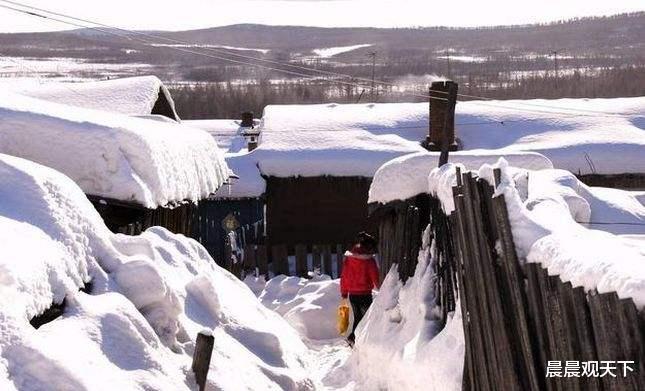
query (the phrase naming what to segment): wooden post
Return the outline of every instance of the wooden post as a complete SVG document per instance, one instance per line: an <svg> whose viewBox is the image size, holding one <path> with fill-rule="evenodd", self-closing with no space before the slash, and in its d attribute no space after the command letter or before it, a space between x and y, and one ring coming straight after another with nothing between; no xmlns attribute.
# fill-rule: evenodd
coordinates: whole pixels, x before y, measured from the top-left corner
<svg viewBox="0 0 645 391"><path fill-rule="evenodd" d="M267 249L265 245L258 245L256 252L256 258L258 270L260 275L264 275L267 280L269 279L268 266L268 258Z"/></svg>
<svg viewBox="0 0 645 391"><path fill-rule="evenodd" d="M247 243L244 248L244 269L247 274L255 269L256 263L255 245Z"/></svg>
<svg viewBox="0 0 645 391"><path fill-rule="evenodd" d="M289 274L288 256L287 245L276 245L272 247L272 261L273 271L275 275L282 274L288 276Z"/></svg>
<svg viewBox="0 0 645 391"><path fill-rule="evenodd" d="M332 258L331 245L323 245L322 248L322 256L324 271L324 273L328 275L332 278L333 278L332 267Z"/></svg>
<svg viewBox="0 0 645 391"><path fill-rule="evenodd" d="M306 245L302 244L295 244L296 275L300 277L307 277L308 275L307 253L307 249Z"/></svg>
<svg viewBox="0 0 645 391"><path fill-rule="evenodd" d="M335 277L339 278L341 276L344 258L345 249L343 245L341 244L337 244L336 247L336 254L337 272L337 276Z"/></svg>
<svg viewBox="0 0 645 391"><path fill-rule="evenodd" d="M208 331L203 331L198 333L192 363L192 370L195 375L195 379L200 391L204 391L210 364L214 343L214 336Z"/></svg>
<svg viewBox="0 0 645 391"><path fill-rule="evenodd" d="M321 249L319 245L313 245L312 248L312 266L314 270L318 269L318 272L321 272Z"/></svg>
<svg viewBox="0 0 645 391"><path fill-rule="evenodd" d="M448 161L448 157L451 146L455 144L454 129L455 105L456 107L458 84L451 81L446 82L448 89L446 107L443 130L442 134L440 159L439 160L439 167L449 162Z"/></svg>

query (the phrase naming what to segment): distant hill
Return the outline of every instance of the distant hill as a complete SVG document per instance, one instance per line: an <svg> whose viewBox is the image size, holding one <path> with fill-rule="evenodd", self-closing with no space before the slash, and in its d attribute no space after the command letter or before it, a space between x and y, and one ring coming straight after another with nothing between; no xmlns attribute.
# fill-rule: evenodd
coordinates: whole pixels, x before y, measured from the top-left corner
<svg viewBox="0 0 645 391"><path fill-rule="evenodd" d="M627 56L643 58L645 51L645 11L614 16L585 18L545 24L472 28L452 28L442 27L420 28L328 28L293 26L273 26L246 24L176 32L154 32L165 37L200 44L234 46L232 47L269 49L277 53L306 53L314 49L362 44L373 44L371 48L360 49L351 55L363 55L370 50L377 50L387 56L395 56L404 53L420 55L439 52L451 49L455 52L486 56L500 52L543 53L555 50L572 54L597 54ZM56 54L75 57L80 55L111 57L116 60L124 56L118 55L119 49L134 49L147 50L142 45L111 35L87 29L67 32L0 34L0 45L5 53L40 56L55 50Z"/></svg>

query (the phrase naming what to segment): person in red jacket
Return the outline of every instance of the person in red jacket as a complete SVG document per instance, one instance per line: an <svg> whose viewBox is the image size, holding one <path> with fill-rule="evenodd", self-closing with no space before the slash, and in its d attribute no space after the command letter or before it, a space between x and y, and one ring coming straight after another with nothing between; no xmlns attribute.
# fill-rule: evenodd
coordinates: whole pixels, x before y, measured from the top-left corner
<svg viewBox="0 0 645 391"><path fill-rule="evenodd" d="M358 236L357 244L352 247L351 251L346 251L341 274L340 289L341 287L341 296L349 299L354 317L353 325L351 334L347 338L350 344L353 345L355 338L355 333L356 328L372 303L372 290L380 288L379 273L374 255L376 251L376 240L370 235L362 231Z"/></svg>

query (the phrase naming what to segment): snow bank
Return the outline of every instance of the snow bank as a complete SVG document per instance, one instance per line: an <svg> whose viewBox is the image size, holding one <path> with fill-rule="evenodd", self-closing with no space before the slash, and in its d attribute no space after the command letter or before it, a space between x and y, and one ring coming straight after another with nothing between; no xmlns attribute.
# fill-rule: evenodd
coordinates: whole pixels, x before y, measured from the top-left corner
<svg viewBox="0 0 645 391"><path fill-rule="evenodd" d="M168 90L156 76L141 76L102 81L94 81L78 83L51 83L29 88L24 88L14 91L26 96L77 107L100 110L129 115L149 115L162 94L172 111L175 120L179 118L175 110L174 103Z"/></svg>
<svg viewBox="0 0 645 391"><path fill-rule="evenodd" d="M427 152L419 152L394 159L381 166L375 174L370 187L368 202L372 203L376 202L384 204L396 200L405 200L420 194L428 193L428 176L431 171L438 166L439 153ZM476 151L462 151L449 154L450 163L459 163L468 170L478 169L482 165L487 163L491 164L497 161L502 155L489 151L480 150ZM536 170L540 169L553 168L551 162L545 157L537 153L525 152L511 152L503 155L513 166Z"/></svg>
<svg viewBox="0 0 645 391"><path fill-rule="evenodd" d="M465 345L459 302L457 310L449 319L445 327L441 330L438 318L433 312L435 305L433 294L433 278L431 249L426 244L430 232L426 231L415 275L404 284L400 282L397 269L393 268L386 277L379 292L364 319L358 327L356 345L347 365L359 376L357 382L363 389L420 390L461 390Z"/></svg>
<svg viewBox="0 0 645 391"><path fill-rule="evenodd" d="M280 275L270 279L262 289L258 289L258 282L264 283L263 278L261 282L256 277L248 277L245 281L253 290L257 290L257 294L262 304L278 313L303 336L310 340L327 340L334 339L339 337L336 327L336 312L341 299L340 294L339 279L332 280L327 276L316 276L310 279Z"/></svg>
<svg viewBox="0 0 645 391"><path fill-rule="evenodd" d="M72 178L87 194L134 202L151 208L185 200L197 201L216 191L228 177L228 170L222 154L213 140L205 132L176 124L57 104L0 91L0 152L25 158L53 168Z"/></svg>
<svg viewBox="0 0 645 391"><path fill-rule="evenodd" d="M81 190L70 179L51 169L19 158L0 155L0 275L0 384L5 389L37 390L46 389L142 389L168 390L195 389L190 367L196 334L203 329L211 330L216 340L208 380L210 388L238 390L242 383L249 389L309 389L313 387L304 367L307 351L296 332L280 316L261 305L249 289L232 275L216 265L203 247L193 240L158 227L150 228L138 237L111 234ZM63 316L35 330L28 320L64 299L66 304ZM78 291L89 282L90 294Z"/></svg>
<svg viewBox="0 0 645 391"><path fill-rule="evenodd" d="M634 238L645 233L645 209L631 192L609 189L589 187L580 182L573 174L562 170L550 170L530 171L509 167L505 160L501 159L495 166L483 165L477 174L489 182L493 181L493 167L502 168L501 183L496 192L505 196L515 244L520 259L541 264L553 275L559 275L563 281L602 293L614 291L622 298L632 298L639 308L645 307L645 251ZM429 179L431 192L441 200L444 209L448 214L454 209L451 188L455 183L455 165L449 164L432 171ZM615 234L630 235L624 238Z"/></svg>

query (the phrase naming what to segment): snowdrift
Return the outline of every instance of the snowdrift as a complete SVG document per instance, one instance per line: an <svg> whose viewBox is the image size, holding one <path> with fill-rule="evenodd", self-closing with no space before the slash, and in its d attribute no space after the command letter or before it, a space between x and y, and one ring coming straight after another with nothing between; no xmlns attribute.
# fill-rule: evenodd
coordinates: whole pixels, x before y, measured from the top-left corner
<svg viewBox="0 0 645 391"><path fill-rule="evenodd" d="M202 246L193 240L155 226L136 237L110 233L81 190L67 177L49 168L15 157L0 154L0 263L0 388L8 390L127 389L186 390L195 388L190 366L196 334L202 329L213 330L215 345L209 376L209 387L226 390L241 389L241 378L246 389L312 389L312 383L305 371L306 350L297 333L277 314L263 307L244 284L215 264ZM65 309L62 316L36 330L28 321L55 303L64 303Z"/></svg>
<svg viewBox="0 0 645 391"><path fill-rule="evenodd" d="M357 382L364 389L417 390L460 390L462 377L465 344L459 303L456 310L444 328L440 330L440 322L433 312L434 307L432 257L431 249L428 245L429 232L426 231L415 274L405 284L401 284L396 266L388 273L374 302L356 331L357 339L353 354L346 365L359 375Z"/></svg>
<svg viewBox="0 0 645 391"><path fill-rule="evenodd" d="M304 337L310 340L331 340L339 337L336 327L336 311L341 298L339 280L333 280L328 276L322 275L309 279L279 275L266 282L262 277L258 278L250 276L245 279L245 283L257 294L260 301L263 305L279 314Z"/></svg>
<svg viewBox="0 0 645 391"><path fill-rule="evenodd" d="M229 173L223 155L211 137L205 132L177 124L130 117L123 115L62 105L6 92L0 92L0 152L28 159L53 168L70 177L88 194L137 203L152 208L186 200L197 201L216 191L228 177Z"/></svg>
<svg viewBox="0 0 645 391"><path fill-rule="evenodd" d="M174 103L168 90L157 76L140 76L101 81L93 81L78 83L52 83L38 86L38 88L25 88L18 90L14 90L22 95L81 108L93 109L134 116L151 115L156 103L161 99L168 106L169 114L175 121L179 119L175 109Z"/></svg>

